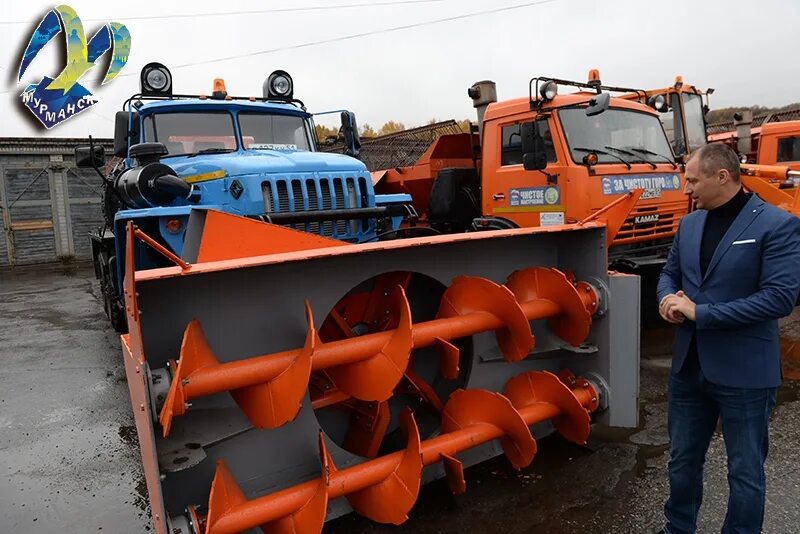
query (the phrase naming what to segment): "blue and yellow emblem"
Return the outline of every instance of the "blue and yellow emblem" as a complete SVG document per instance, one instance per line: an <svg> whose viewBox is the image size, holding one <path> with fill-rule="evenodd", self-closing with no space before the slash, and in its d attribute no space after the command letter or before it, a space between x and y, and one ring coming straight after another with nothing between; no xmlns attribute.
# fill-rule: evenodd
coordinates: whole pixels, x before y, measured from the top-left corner
<svg viewBox="0 0 800 534"><path fill-rule="evenodd" d="M46 14L33 33L21 61L18 76L18 81L41 50L58 35L63 33L66 43L66 66L55 78L45 77L37 84L29 84L22 93L22 101L45 127L49 129L93 105L96 101L91 92L77 82L107 51L112 50L112 58L102 85L113 80L127 63L131 47L131 37L126 25L114 22L104 25L87 41L83 26L75 10L66 5L60 5Z"/></svg>

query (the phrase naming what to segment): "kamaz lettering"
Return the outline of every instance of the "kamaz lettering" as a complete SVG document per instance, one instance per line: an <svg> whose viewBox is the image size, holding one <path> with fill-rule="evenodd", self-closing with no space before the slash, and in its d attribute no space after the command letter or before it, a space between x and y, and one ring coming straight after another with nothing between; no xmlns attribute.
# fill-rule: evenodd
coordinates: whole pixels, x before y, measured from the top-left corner
<svg viewBox="0 0 800 534"><path fill-rule="evenodd" d="M634 224L636 225L656 223L659 219L659 214L655 213L655 214L640 215L634 217Z"/></svg>

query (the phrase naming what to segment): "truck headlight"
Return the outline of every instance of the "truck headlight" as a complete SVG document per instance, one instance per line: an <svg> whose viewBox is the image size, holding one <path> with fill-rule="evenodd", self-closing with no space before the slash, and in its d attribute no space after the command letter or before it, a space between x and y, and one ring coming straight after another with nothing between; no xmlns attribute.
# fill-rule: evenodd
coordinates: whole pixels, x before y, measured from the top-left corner
<svg viewBox="0 0 800 534"><path fill-rule="evenodd" d="M163 64L157 63L149 63L142 69L140 77L140 89L143 96L172 96L172 79L170 71Z"/></svg>
<svg viewBox="0 0 800 534"><path fill-rule="evenodd" d="M540 94L543 99L547 101L553 100L557 95L558 88L557 83L551 80L543 84L540 90Z"/></svg>
<svg viewBox="0 0 800 534"><path fill-rule="evenodd" d="M293 95L293 82L291 76L286 72L281 70L277 70L271 73L264 85L264 98L274 98L291 99Z"/></svg>
<svg viewBox="0 0 800 534"><path fill-rule="evenodd" d="M669 110L669 106L667 100L665 96L661 94L649 97L648 104L658 112L666 112Z"/></svg>

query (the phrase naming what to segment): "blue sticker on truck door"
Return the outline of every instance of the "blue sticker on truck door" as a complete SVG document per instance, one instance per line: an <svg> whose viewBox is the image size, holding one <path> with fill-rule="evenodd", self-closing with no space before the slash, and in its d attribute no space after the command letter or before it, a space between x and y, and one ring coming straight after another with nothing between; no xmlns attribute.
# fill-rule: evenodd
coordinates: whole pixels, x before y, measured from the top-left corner
<svg viewBox="0 0 800 534"><path fill-rule="evenodd" d="M516 206L550 206L560 204L560 189L556 186L547 186L543 187L517 188L509 190L509 205L513 207Z"/></svg>
<svg viewBox="0 0 800 534"><path fill-rule="evenodd" d="M625 193L635 189L643 189L644 193L641 198L655 198L660 196L662 191L676 191L681 189L681 184L679 174L675 173L667 174L622 175L614 176L606 176L602 178L602 190L604 195L616 195Z"/></svg>

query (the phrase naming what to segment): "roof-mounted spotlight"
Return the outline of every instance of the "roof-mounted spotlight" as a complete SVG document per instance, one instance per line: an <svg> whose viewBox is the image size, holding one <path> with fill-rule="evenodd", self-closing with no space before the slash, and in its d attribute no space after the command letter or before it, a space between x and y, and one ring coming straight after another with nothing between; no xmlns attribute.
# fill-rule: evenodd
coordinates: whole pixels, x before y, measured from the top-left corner
<svg viewBox="0 0 800 534"><path fill-rule="evenodd" d="M558 86L556 82L552 80L549 80L542 85L539 92L543 100L550 101L554 99L557 95L558 91Z"/></svg>
<svg viewBox="0 0 800 534"><path fill-rule="evenodd" d="M140 76L140 89L142 96L172 96L172 77L170 71L161 63L153 62L146 65L142 70Z"/></svg>
<svg viewBox="0 0 800 534"><path fill-rule="evenodd" d="M263 85L263 94L266 99L274 98L283 99L291 99L293 95L293 82L291 76L286 72L282 70L277 70L271 73Z"/></svg>
<svg viewBox="0 0 800 534"><path fill-rule="evenodd" d="M648 105L657 111L663 113L669 111L669 106L666 98L662 93L657 95L651 96L648 100Z"/></svg>

